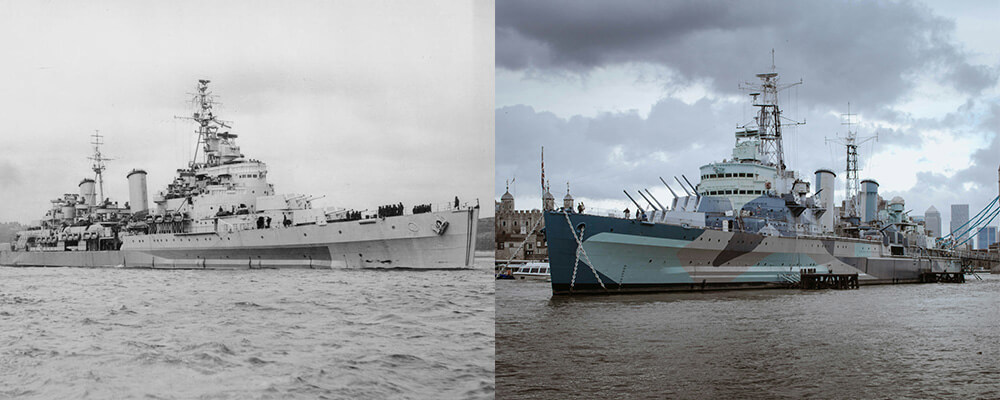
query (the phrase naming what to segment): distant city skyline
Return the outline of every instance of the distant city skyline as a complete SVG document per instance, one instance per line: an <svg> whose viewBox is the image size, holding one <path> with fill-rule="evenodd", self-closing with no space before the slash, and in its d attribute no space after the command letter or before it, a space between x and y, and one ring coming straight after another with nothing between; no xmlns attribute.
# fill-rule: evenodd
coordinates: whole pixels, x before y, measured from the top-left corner
<svg viewBox="0 0 1000 400"><path fill-rule="evenodd" d="M987 250L989 246L997 242L997 226L988 226L978 231L977 236L977 244L976 248L980 250Z"/></svg>

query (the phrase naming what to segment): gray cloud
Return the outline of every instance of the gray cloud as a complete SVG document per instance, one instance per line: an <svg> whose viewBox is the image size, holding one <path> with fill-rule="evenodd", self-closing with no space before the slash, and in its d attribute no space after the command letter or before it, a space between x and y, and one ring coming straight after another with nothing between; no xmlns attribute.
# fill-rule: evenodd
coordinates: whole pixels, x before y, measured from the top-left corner
<svg viewBox="0 0 1000 400"><path fill-rule="evenodd" d="M0 161L0 189L6 189L14 185L20 184L22 180L22 173L17 167L8 161Z"/></svg>
<svg viewBox="0 0 1000 400"><path fill-rule="evenodd" d="M667 177L683 174L693 177L698 175L697 167L709 161L728 157L733 142L732 133L735 123L730 117L739 113L739 106L703 100L691 105L672 99L664 99L652 107L648 117L643 118L637 112L605 113L592 118L578 116L566 119L547 112L539 112L528 106L513 106L496 109L497 138L497 178L495 188L499 193L503 193L505 180L514 177L525 187L539 188L539 151L545 145L547 174L555 191L561 191L566 181L571 181L576 193L583 193L592 198L622 198L621 189L654 185L660 175ZM692 114L707 116L704 120L688 118Z"/></svg>
<svg viewBox="0 0 1000 400"><path fill-rule="evenodd" d="M953 41L954 22L935 15L925 5L909 2L818 2L726 1L654 2L638 0L614 2L538 1L511 0L497 3L497 66L505 69L584 74L601 66L643 62L667 66L688 80L709 79L715 92L734 93L738 81L771 64L769 49L776 48L779 72L786 72L786 79L802 77L812 88L801 97L809 103L841 106L850 100L874 111L896 100L915 86L914 75L928 73L940 77L943 83L965 93L976 94L997 82L997 68L969 64L965 50Z"/></svg>

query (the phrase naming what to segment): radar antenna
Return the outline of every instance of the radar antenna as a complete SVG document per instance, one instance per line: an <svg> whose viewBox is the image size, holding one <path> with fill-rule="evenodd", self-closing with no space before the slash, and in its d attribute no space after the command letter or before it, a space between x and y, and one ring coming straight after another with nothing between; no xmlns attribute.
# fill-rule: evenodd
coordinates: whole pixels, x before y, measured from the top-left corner
<svg viewBox="0 0 1000 400"><path fill-rule="evenodd" d="M91 143L94 147L94 154L87 159L93 160L92 169L95 173L95 177L98 183L100 196L99 203L103 206L105 198L103 191L103 172L106 168L103 161L109 161L114 159L104 157L101 152L100 147L104 143L102 140L103 136L99 134L99 130L95 130L95 133L90 136L94 139Z"/></svg>
<svg viewBox="0 0 1000 400"><path fill-rule="evenodd" d="M848 200L844 212L844 217L857 217L860 206L860 189L857 146L874 139L876 142L878 138L877 132L874 136L858 137L856 129L851 129L858 124L854 120L857 115L850 112L850 103L848 103L848 109L847 113L841 115L844 120L840 123L847 126L847 132L845 136L838 136L835 138L827 138L825 142L839 144L846 147L846 174L845 195Z"/></svg>

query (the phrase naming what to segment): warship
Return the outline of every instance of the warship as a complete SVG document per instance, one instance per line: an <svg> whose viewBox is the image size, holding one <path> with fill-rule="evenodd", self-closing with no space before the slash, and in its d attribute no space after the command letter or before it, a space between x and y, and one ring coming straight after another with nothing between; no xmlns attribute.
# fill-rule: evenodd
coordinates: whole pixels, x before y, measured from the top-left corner
<svg viewBox="0 0 1000 400"><path fill-rule="evenodd" d="M127 174L129 201L123 206L104 197L103 173L107 159L100 151L102 135L94 133L93 178L82 179L77 191L54 199L44 217L17 234L14 242L0 245L0 266L43 266L205 269L287 268L466 268L473 265L479 205L454 202L414 205L410 211L400 203L384 205L371 210L358 210L335 207L312 207L319 197L299 194L279 194L267 179L268 169L264 162L246 157L236 142L238 135L230 132L230 123L220 119L213 113L214 97L206 80L200 80L194 97L195 111L189 118L197 123L198 148L188 167L179 169L173 181L151 198L155 207L150 208L146 185L147 171L136 169Z"/></svg>
<svg viewBox="0 0 1000 400"><path fill-rule="evenodd" d="M864 141L848 128L848 136L840 139L848 148L846 198L839 207L835 202L835 173L828 169L816 170L812 184L785 165L781 132L785 120L778 104L778 92L801 83L781 84L773 71L756 75L760 82L744 83L757 110L753 121L740 126L735 133L735 143L731 158L701 166L699 184L675 177L683 192L679 195L661 178L674 197L668 208L654 198L644 208L629 195L636 208L635 218L584 214L568 209L546 211L544 232L548 247L553 294L606 293L785 287L798 285L805 275L823 274L853 276L858 284L921 282L929 274L960 274L962 265L954 253L933 238L942 232L929 232L905 212L905 201L898 196L887 202L878 196L878 183L872 180L857 181L857 145Z"/></svg>

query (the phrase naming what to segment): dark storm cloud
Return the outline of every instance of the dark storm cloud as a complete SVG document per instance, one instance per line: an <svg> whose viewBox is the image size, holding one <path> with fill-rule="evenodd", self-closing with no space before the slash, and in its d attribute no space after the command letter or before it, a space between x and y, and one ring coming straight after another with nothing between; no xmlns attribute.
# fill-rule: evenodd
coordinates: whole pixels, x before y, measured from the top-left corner
<svg viewBox="0 0 1000 400"><path fill-rule="evenodd" d="M874 109L890 104L915 86L913 76L930 72L946 85L968 94L976 94L997 82L997 69L968 63L965 50L951 39L955 23L933 14L929 8L914 2L871 2L675 1L631 1L599 2L511 0L497 3L496 44L497 66L504 69L583 74L603 66L642 62L664 65L678 72L683 80L711 79L713 91L735 93L737 83L771 64L770 48L776 48L776 64L787 80L802 77L811 87L801 95L807 103L841 106L849 101Z"/></svg>
<svg viewBox="0 0 1000 400"><path fill-rule="evenodd" d="M636 112L606 113L593 117L562 118L548 112L539 112L528 106L519 105L499 108L496 112L497 143L497 174L496 193L503 193L505 180L515 177L521 188L531 188L528 193L540 191L539 166L540 147L545 146L547 175L555 192L562 193L567 181L571 182L574 193L581 193L591 198L623 198L620 190L660 185L657 176L669 177L682 174L693 177L698 175L697 166L728 156L733 143L732 134L735 125L728 116L739 115L739 105L703 100L689 105L674 99L663 99L651 108L648 118L643 118ZM688 118L690 114L709 116L705 119Z"/></svg>

